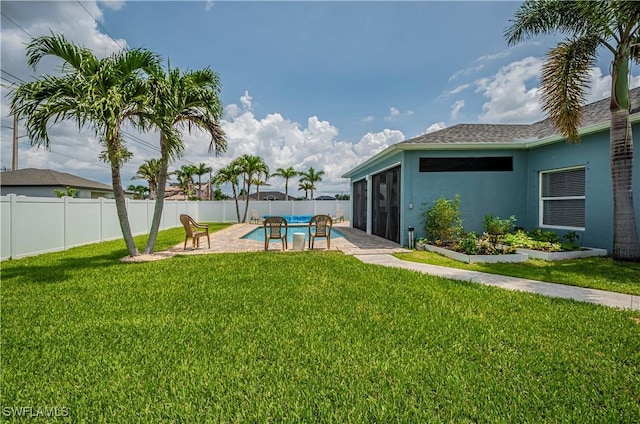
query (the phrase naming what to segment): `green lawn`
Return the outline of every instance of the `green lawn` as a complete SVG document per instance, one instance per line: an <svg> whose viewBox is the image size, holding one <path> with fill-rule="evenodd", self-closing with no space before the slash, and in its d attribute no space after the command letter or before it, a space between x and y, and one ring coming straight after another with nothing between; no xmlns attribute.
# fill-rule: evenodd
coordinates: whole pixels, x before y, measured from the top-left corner
<svg viewBox="0 0 640 424"><path fill-rule="evenodd" d="M596 257L558 261L530 260L524 263L482 263L466 264L431 252L421 251L415 251L408 253L399 253L394 255L400 259L410 261L463 269L511 276L543 281L631 294L640 295L640 263L632 263L615 261L610 258Z"/></svg>
<svg viewBox="0 0 640 424"><path fill-rule="evenodd" d="M369 265L337 252L268 252L182 256L156 262L125 264L117 261L127 253L121 240L2 263L1 311L2 315L0 403L4 417L14 407L66 408L68 422L377 422L602 422L631 423L640 421L640 313L457 282L403 270ZM182 241L182 230L162 232L160 246L170 246Z"/></svg>

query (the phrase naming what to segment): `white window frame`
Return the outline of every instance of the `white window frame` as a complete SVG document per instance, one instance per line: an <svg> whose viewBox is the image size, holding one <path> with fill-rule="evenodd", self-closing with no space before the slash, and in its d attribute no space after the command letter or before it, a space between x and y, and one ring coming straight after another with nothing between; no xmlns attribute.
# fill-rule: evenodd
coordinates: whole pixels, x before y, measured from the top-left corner
<svg viewBox="0 0 640 424"><path fill-rule="evenodd" d="M581 169L585 171L585 186L586 184L586 165L579 165L581 166L576 166L539 171L539 228L545 228L576 231L585 231L585 227L559 226L544 224L544 202L547 201L570 200L585 200L585 214L586 212L586 192L584 196L547 197L543 197L543 181L542 183L543 174L548 174L572 170Z"/></svg>

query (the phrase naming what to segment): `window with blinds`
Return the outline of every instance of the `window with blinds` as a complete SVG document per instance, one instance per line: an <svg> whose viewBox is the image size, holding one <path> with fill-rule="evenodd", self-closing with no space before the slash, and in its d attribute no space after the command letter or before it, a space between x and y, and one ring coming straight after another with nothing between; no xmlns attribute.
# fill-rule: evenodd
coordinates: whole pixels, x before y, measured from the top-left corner
<svg viewBox="0 0 640 424"><path fill-rule="evenodd" d="M585 167L576 167L565 169L540 172L540 226L562 228L577 230L584 230L585 224Z"/></svg>

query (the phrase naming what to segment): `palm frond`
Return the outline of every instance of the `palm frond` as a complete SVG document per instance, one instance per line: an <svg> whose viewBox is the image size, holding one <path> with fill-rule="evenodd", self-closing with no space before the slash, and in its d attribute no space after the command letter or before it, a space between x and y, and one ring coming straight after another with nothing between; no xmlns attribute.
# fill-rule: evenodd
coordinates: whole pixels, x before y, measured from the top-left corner
<svg viewBox="0 0 640 424"><path fill-rule="evenodd" d="M578 129L580 125L582 116L582 106L585 101L585 93L589 83L589 71L595 65L596 51L599 44L599 37L586 36L561 43L549 51L542 68L541 89L541 97L542 109L549 115L558 131L566 137L568 141L579 142Z"/></svg>
<svg viewBox="0 0 640 424"><path fill-rule="evenodd" d="M82 68L84 61L94 58L93 54L85 48L80 47L73 43L68 41L62 34L56 34L52 33L52 35L38 37L32 40L28 45L26 50L27 52L28 65L35 70L41 60L46 56L54 56L59 58L65 62L65 65L77 70Z"/></svg>
<svg viewBox="0 0 640 424"><path fill-rule="evenodd" d="M528 37L538 35L547 35L559 33L580 33L584 30L586 23L582 8L579 2L571 1L547 0L539 1L529 0L524 2L514 15L516 18L509 21L513 24L505 30L504 34L509 45L513 45L521 42Z"/></svg>

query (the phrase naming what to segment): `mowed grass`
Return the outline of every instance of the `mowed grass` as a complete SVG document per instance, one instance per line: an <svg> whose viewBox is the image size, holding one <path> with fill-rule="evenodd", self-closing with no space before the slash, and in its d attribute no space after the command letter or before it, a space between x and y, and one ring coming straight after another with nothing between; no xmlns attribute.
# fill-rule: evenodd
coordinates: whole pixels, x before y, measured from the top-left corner
<svg viewBox="0 0 640 424"><path fill-rule="evenodd" d="M404 260L456 268L524 278L535 280L611 291L636 295L640 295L640 263L636 263L615 261L609 257L596 257L557 261L529 260L523 263L480 263L466 264L428 251L414 251L409 253L398 253L394 256Z"/></svg>
<svg viewBox="0 0 640 424"><path fill-rule="evenodd" d="M1 405L5 407L68 408L69 416L56 419L71 422L355 422L640 422L640 313L441 279L403 270L368 265L336 252L270 252L184 256L156 262L124 264L116 260L125 255L122 242L110 242L47 255L2 263ZM161 234L168 247L181 241L184 233L173 230Z"/></svg>

